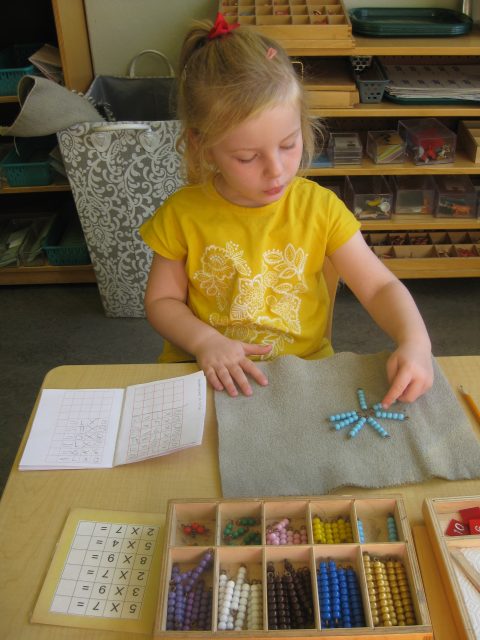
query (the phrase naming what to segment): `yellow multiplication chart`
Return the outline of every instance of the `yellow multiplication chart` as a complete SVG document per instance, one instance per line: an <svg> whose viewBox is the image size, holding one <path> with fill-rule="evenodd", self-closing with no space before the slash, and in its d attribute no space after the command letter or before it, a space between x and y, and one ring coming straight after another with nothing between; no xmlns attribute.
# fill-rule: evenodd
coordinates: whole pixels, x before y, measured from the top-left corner
<svg viewBox="0 0 480 640"><path fill-rule="evenodd" d="M160 514L109 511L75 508L69 513L33 613L32 622L84 628L128 631L142 633L152 633L156 610L161 560L161 541L165 516Z"/></svg>

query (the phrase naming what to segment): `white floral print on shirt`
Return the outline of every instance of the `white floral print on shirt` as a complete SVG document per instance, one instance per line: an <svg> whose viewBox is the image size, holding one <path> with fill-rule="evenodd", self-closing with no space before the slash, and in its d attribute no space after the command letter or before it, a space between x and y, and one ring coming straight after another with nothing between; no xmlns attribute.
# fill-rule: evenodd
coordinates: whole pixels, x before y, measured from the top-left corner
<svg viewBox="0 0 480 640"><path fill-rule="evenodd" d="M295 248L290 242L283 251L274 249L263 252L262 272L254 275L243 256L243 250L234 242L227 242L224 248L214 245L206 247L201 258L201 269L195 272L193 276L208 297L215 297L217 312L210 314L209 323L230 338L252 343L272 344L272 349L268 357L275 357L284 351L285 343L292 343L295 335L301 334L301 323L299 319L301 304L301 296L307 289L304 277L305 266L308 255L302 248Z"/></svg>

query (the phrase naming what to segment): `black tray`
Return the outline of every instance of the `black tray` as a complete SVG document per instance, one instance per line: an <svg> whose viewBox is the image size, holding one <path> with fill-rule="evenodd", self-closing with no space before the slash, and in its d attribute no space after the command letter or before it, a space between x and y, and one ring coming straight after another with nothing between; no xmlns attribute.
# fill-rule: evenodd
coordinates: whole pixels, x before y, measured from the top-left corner
<svg viewBox="0 0 480 640"><path fill-rule="evenodd" d="M378 37L411 37L422 36L439 37L463 35L470 32L473 25L473 20L465 14L450 9L422 8L367 8L354 9L350 11L350 18L354 34Z"/></svg>

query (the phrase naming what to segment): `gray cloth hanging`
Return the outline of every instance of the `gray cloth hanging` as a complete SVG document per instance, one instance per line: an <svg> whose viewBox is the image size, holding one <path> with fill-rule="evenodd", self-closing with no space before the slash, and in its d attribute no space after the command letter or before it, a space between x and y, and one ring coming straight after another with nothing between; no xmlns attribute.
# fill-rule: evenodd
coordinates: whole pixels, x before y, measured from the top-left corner
<svg viewBox="0 0 480 640"><path fill-rule="evenodd" d="M0 127L0 135L22 137L35 137L49 135L79 123L92 122L102 122L104 119L86 97L71 91L51 80L40 76L24 75L19 82L17 90L21 110L18 116L11 126L5 127Z"/></svg>

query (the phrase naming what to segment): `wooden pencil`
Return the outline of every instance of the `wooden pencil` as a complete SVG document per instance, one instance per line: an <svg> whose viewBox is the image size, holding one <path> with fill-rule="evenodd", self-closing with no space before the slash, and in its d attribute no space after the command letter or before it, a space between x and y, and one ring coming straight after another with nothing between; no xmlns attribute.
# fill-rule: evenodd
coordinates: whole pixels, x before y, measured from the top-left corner
<svg viewBox="0 0 480 640"><path fill-rule="evenodd" d="M478 423L480 424L480 411L478 407L470 394L460 385L459 389L462 395L472 412Z"/></svg>

